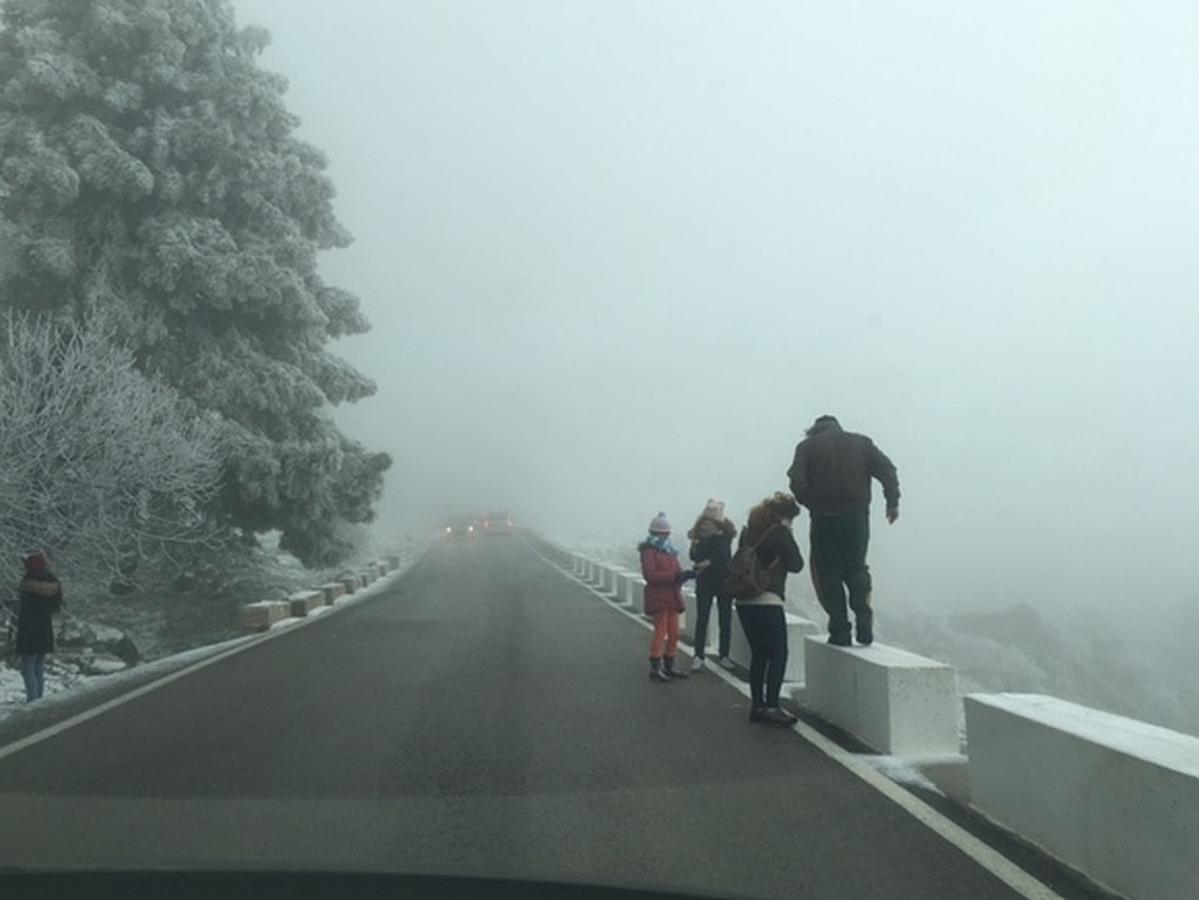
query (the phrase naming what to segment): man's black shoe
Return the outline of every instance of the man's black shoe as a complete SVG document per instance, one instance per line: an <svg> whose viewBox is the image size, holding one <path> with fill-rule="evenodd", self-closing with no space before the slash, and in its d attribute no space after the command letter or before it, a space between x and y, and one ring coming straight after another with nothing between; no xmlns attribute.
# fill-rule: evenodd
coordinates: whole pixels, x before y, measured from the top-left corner
<svg viewBox="0 0 1199 900"><path fill-rule="evenodd" d="M846 647L852 647L852 639L847 635L831 635L828 639L828 644L835 646Z"/></svg>

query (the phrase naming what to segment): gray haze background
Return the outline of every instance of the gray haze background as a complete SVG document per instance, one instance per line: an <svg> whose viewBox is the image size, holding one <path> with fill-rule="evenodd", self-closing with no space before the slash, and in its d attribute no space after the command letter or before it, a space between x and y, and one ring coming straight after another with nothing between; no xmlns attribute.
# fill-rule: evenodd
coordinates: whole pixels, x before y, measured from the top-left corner
<svg viewBox="0 0 1199 900"><path fill-rule="evenodd" d="M815 415L826 412L873 436L898 465L905 496L899 525L886 528L877 503L872 558L879 604L992 608L1022 601L1132 628L1194 598L1199 439L1195 225L1199 200L1199 8L1193 3L1010 2L1001 6L957 3L521 2L236 0L240 18L273 31L265 65L288 76L303 134L330 154L340 215L358 242L324 259L328 278L360 294L375 329L343 350L380 383L379 396L339 414L353 434L396 455L382 515L389 527L419 532L455 510L510 506L521 519L564 537L633 542L660 507L684 530L710 494L727 498L733 517L784 482L794 443Z"/></svg>

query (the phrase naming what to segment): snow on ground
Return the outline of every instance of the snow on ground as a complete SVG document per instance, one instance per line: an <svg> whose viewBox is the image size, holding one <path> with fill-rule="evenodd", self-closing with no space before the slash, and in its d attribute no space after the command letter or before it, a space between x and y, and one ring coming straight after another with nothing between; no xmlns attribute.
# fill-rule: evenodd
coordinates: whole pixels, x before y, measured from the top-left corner
<svg viewBox="0 0 1199 900"><path fill-rule="evenodd" d="M75 698L87 692L110 688L124 682L149 678L185 667L206 657L234 647L255 637L248 635L199 646L131 667L113 666L108 674L82 675L76 670L58 665L53 654L46 658L45 694L37 706L44 711L45 705ZM0 666L0 717L21 715L26 708L24 681L19 671L8 666ZM401 563L399 570L339 600L338 606L357 602L378 595L413 565L424 552L425 546L413 545L400 553ZM273 628L293 626L304 620L290 617L277 624ZM315 614L327 613L332 607L319 607ZM109 629L116 635L116 629Z"/></svg>
<svg viewBox="0 0 1199 900"><path fill-rule="evenodd" d="M903 785L936 791L940 791L932 782L909 761L899 757L884 755L865 755L861 757L871 766L893 781Z"/></svg>
<svg viewBox="0 0 1199 900"><path fill-rule="evenodd" d="M218 643L194 648L151 662L132 667L107 675L86 676L75 673L66 677L52 667L53 656L48 657L44 697L38 703L39 707L77 697L88 692L109 688L116 684L166 673L191 664L211 655L231 648L248 640L249 635ZM19 671L7 667L0 669L0 716L20 715L26 707L24 683Z"/></svg>

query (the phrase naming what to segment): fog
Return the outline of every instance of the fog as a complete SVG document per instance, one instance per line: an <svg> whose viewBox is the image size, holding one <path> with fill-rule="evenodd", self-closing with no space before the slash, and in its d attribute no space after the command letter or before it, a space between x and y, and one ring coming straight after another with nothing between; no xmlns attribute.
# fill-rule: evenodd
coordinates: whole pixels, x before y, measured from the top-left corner
<svg viewBox="0 0 1199 900"><path fill-rule="evenodd" d="M380 518L386 526L419 534L449 513L503 507L552 536L633 543L660 508L684 531L709 496L723 497L739 522L752 502L779 488L802 430L822 412L872 436L897 464L904 493L900 522L888 528L876 503L871 560L878 604L998 608L1020 602L1122 623L1194 599L1194 517L1199 509L1195 220L1199 214L1199 9L1194 4L1014 3L988 9L955 3L432 2L237 0L239 18L274 33L263 64L287 76L303 135L329 153L341 216L357 243L322 260L327 278L360 294L374 329L342 350L380 384L377 397L338 413L350 433L396 457Z"/></svg>

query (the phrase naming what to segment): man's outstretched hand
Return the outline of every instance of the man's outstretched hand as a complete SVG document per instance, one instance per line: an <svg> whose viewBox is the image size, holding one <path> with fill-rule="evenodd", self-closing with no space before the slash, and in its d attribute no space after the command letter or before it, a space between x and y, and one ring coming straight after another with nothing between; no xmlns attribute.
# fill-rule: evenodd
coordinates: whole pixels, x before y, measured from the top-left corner
<svg viewBox="0 0 1199 900"><path fill-rule="evenodd" d="M886 511L886 516L888 523L894 524L899 517L899 511L898 507L889 507Z"/></svg>

